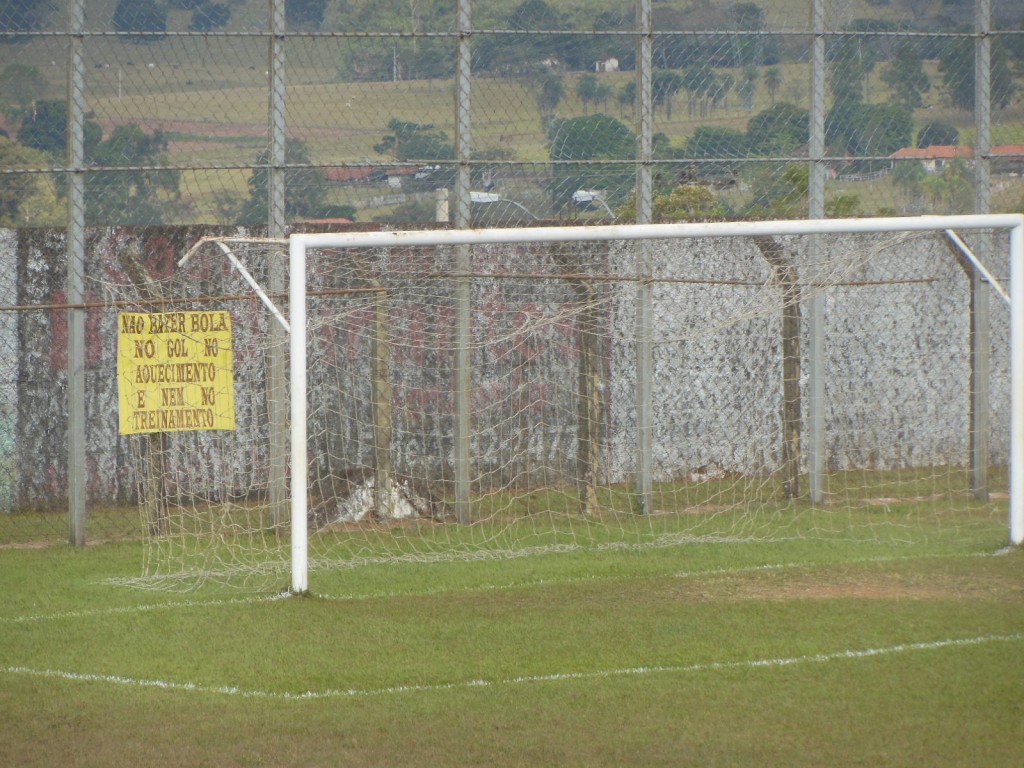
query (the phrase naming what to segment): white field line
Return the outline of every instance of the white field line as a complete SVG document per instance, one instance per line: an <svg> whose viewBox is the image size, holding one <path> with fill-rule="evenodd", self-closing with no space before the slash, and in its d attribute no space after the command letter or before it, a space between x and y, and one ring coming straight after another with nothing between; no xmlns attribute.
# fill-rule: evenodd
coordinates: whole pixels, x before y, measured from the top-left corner
<svg viewBox="0 0 1024 768"><path fill-rule="evenodd" d="M743 661L698 663L687 665L661 665L590 671L521 676L492 680L481 679L443 683L402 685L360 689L328 689L320 691L284 692L248 690L234 686L208 686L195 683L133 678L124 676L95 674L12 666L1 669L4 674L80 682L95 682L137 688L220 695L261 700L298 701L376 697L401 694L440 692L454 690L493 688L530 684L594 680L667 674L699 673L749 669L767 669L889 656L904 653L959 648L998 642L1020 642L1024 637L1020 634L981 636L902 644L876 648L843 650L835 652L793 657L768 658Z"/></svg>

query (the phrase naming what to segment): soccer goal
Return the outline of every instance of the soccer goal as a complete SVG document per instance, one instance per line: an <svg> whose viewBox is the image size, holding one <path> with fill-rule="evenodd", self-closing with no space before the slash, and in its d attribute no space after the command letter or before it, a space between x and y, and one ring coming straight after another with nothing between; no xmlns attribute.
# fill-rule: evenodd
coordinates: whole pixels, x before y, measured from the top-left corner
<svg viewBox="0 0 1024 768"><path fill-rule="evenodd" d="M216 237L183 259L169 293L200 292L229 308L233 321L235 429L150 443L139 473L163 475L161 482L139 483L169 526L154 529L149 575L160 584L182 575L231 581L243 573L285 578L293 592L305 592L316 569L634 549L805 539L861 540L894 546L1001 545L1024 541L1024 411L1024 218L1017 214L622 226L296 234L282 241ZM273 371L287 366L287 393Z"/></svg>

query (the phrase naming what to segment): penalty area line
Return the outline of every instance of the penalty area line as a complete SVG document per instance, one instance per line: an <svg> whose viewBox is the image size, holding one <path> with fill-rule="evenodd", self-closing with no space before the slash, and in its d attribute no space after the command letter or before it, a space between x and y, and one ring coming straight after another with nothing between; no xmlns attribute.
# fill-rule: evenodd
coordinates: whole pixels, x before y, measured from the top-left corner
<svg viewBox="0 0 1024 768"><path fill-rule="evenodd" d="M220 695L251 699L287 701L304 701L376 697L401 694L502 687L529 684L635 677L657 674L714 672L749 669L769 669L837 661L866 659L915 652L960 648L998 642L1018 642L1024 639L1022 633L958 638L863 649L849 649L835 652L792 657L769 658L740 661L695 663L686 665L660 665L522 676L491 680L482 679L429 684L415 684L359 689L328 689L320 691L284 692L249 690L235 686L210 686L188 682L179 682L89 673L11 666L0 668L2 674L77 682L95 682L137 688Z"/></svg>

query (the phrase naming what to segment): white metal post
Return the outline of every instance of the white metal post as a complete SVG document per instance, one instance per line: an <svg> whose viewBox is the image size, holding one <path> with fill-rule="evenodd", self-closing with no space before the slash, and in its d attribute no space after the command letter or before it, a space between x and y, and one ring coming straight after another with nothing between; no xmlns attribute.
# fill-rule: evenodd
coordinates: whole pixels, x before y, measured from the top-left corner
<svg viewBox="0 0 1024 768"><path fill-rule="evenodd" d="M1010 290L1011 298L1011 368L1010 489L1010 513L1009 526L1011 544L1018 545L1024 543L1024 219L1009 231L1011 268Z"/></svg>
<svg viewBox="0 0 1024 768"><path fill-rule="evenodd" d="M306 256L306 243L301 238L292 237L289 242L290 368L289 392L290 396L291 472L291 539L292 573L291 592L300 594L308 591L308 545L307 514L308 496L307 427L306 280L305 276Z"/></svg>

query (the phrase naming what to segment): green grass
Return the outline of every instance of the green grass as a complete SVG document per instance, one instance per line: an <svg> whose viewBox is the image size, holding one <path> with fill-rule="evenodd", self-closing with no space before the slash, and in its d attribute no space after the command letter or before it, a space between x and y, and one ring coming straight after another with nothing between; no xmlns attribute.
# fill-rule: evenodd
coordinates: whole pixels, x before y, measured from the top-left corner
<svg viewBox="0 0 1024 768"><path fill-rule="evenodd" d="M950 495L937 504L906 500L839 511L767 506L749 524L761 535L744 539L681 539L663 546L601 547L624 538L630 516L611 511L585 525L568 514L550 515L552 541L570 539L588 545L502 559L379 559L361 567L323 568L311 573L312 597L276 599L273 591L226 590L213 582L181 595L115 586L112 580L139 574L145 554L141 543L0 550L0 765L292 766L383 765L1020 766L1024 756L1024 549L1005 550L1005 502L982 505ZM504 545L524 521L493 526L432 526L419 541L423 553L467 543ZM369 555L416 539L406 526L331 535L332 545ZM637 526L650 540L693 528L692 515L664 512ZM737 530L742 511L708 515L698 527ZM905 526L905 538L847 535L854 527ZM537 491L531 510L555 497ZM882 487L862 490L866 502Z"/></svg>

